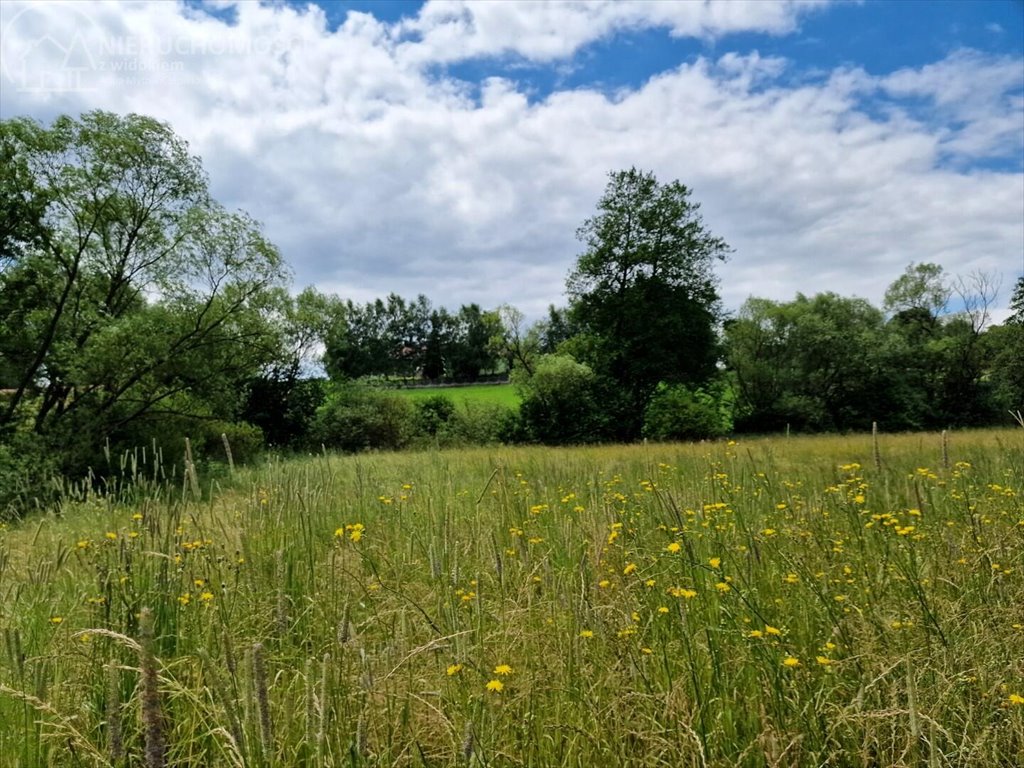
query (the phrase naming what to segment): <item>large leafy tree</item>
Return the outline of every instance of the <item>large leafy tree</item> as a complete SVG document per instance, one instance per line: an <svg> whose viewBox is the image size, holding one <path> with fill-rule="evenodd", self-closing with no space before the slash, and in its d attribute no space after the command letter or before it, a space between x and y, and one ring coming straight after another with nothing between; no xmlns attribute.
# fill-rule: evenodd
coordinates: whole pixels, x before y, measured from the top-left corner
<svg viewBox="0 0 1024 768"><path fill-rule="evenodd" d="M747 299L736 318L726 325L728 364L737 382L741 427L758 431L777 430L789 424L798 429L845 429L870 427L872 420L886 421L896 408L890 402L897 393L886 358L884 315L864 300L827 293L809 297L799 294L792 302L777 302L760 298Z"/></svg>
<svg viewBox="0 0 1024 768"><path fill-rule="evenodd" d="M274 288L285 281L281 258L250 217L225 210L210 198L200 162L167 125L146 117L93 112L76 119L60 116L49 128L24 118L0 123L0 149L6 161L0 180L5 222L0 238L0 347L10 394L0 405L0 433L30 430L67 449L70 435L83 445L79 458L109 437L138 433L139 424L166 416L193 418L231 417L239 402L241 383L280 354L280 337L270 320L276 307Z"/></svg>
<svg viewBox="0 0 1024 768"><path fill-rule="evenodd" d="M612 173L595 215L585 221L576 234L585 246L568 281L572 321L582 333L575 350L599 375L614 382L621 397L616 420L621 438L638 437L642 426L643 414L659 383L701 383L713 375L718 354L716 328L721 313L713 264L725 258L729 250L724 240L709 233L688 188L677 181L661 185L652 173L633 168Z"/></svg>

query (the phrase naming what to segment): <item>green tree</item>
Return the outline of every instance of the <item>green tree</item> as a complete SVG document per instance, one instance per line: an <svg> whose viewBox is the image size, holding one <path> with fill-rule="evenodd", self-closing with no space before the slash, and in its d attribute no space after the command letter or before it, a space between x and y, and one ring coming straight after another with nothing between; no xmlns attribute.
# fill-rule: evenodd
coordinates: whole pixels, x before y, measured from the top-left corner
<svg viewBox="0 0 1024 768"><path fill-rule="evenodd" d="M640 434L644 412L659 383L700 384L714 374L718 352L716 330L720 310L713 265L730 251L724 241L707 231L689 189L677 181L661 185L652 173L633 169L611 173L596 215L586 220L576 234L585 246L568 281L572 319L581 334L591 340L579 345L597 374L615 383L623 396L616 420L621 438L635 438Z"/></svg>
<svg viewBox="0 0 1024 768"><path fill-rule="evenodd" d="M887 313L895 314L911 311L924 311L933 318L938 318L948 304L952 292L945 279L943 267L933 263L912 264L908 265L903 274L888 287L885 293L883 307Z"/></svg>
<svg viewBox="0 0 1024 768"><path fill-rule="evenodd" d="M277 310L275 288L285 283L281 257L247 215L229 212L210 199L200 162L168 126L146 117L93 112L76 119L61 116L48 128L25 118L0 123L0 144L16 171L3 173L2 205L24 219L5 227L0 285L0 346L13 392L0 407L0 432L27 428L61 449L66 465L80 466L108 439L138 435L162 418L201 419L235 414L244 381L279 356L281 337L271 319ZM24 205L12 203L20 192Z"/></svg>
<svg viewBox="0 0 1024 768"><path fill-rule="evenodd" d="M1020 325L1024 325L1024 275L1017 279L1016 285L1010 303L1011 316L1008 321Z"/></svg>
<svg viewBox="0 0 1024 768"><path fill-rule="evenodd" d="M777 302L753 297L744 304L737 318L726 325L727 359L738 385L739 428L756 431L775 431L789 424L794 428L816 430L866 428L874 419L884 423L895 410L891 402L894 390L893 369L887 364L883 314L866 300L826 293L809 298L800 294L792 302Z"/></svg>
<svg viewBox="0 0 1024 768"><path fill-rule="evenodd" d="M451 341L446 359L448 374L457 381L476 381L484 372L493 370L497 362L491 340L502 331L501 322L496 312L483 311L476 303L461 306L455 318L456 326L455 337Z"/></svg>

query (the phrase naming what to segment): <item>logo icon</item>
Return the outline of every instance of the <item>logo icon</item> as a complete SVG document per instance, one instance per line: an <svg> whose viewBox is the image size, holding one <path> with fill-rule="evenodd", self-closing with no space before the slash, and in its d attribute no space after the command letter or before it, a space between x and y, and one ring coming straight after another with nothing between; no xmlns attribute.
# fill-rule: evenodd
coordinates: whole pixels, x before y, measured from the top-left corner
<svg viewBox="0 0 1024 768"><path fill-rule="evenodd" d="M3 21L0 37L0 71L3 77L20 92L59 93L94 90L96 86L94 76L99 68L89 41L97 39L95 22L88 16L69 3L41 6L29 5Z"/></svg>

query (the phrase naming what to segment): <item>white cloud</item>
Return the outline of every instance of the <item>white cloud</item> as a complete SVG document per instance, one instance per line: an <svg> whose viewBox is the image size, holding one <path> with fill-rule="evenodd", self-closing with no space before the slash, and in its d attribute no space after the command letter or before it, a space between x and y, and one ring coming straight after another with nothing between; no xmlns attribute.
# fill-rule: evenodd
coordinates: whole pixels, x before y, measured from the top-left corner
<svg viewBox="0 0 1024 768"><path fill-rule="evenodd" d="M827 0L800 2L793 0L707 0L703 2L668 2L657 0L523 3L503 2L471 2L467 0L430 0L415 19L405 20L399 27L399 34L405 38L418 38L415 43L403 46L402 57L413 62L447 62L482 56L513 54L532 61L547 62L568 57L585 45L617 31L650 27L665 27L673 36L714 38L731 32L754 31L781 34L794 31L800 16L826 4Z"/></svg>
<svg viewBox="0 0 1024 768"><path fill-rule="evenodd" d="M435 64L464 57L513 54L540 61L566 58L588 42L630 27L663 26L675 34L718 34L734 29L791 30L804 7L791 3L622 3L583 5L429 4L415 23L386 24L357 13L333 31L320 10L238 3L234 23L175 4L76 3L72 6L1 4L4 64L0 110L4 118L24 113L41 119L96 108L150 114L171 123L202 157L217 197L258 217L294 267L297 281L361 301L390 292L425 293L440 304L512 302L536 317L560 297L577 249L573 231L593 211L609 170L637 165L693 187L708 226L736 249L721 271L723 296L734 309L750 294L779 298L828 289L878 300L909 261L937 261L956 274L980 268L1002 272L1008 286L1024 251L1024 178L1020 171L972 171L976 158L1019 157L1022 138L1019 66L1000 58L964 50L926 67L877 76L852 67L800 85L786 84L793 63L740 51L686 64L612 96L582 87L528 100L523 85L497 77L474 85L436 74ZM33 91L40 72L59 86L69 41L76 35L96 64L77 73L80 87ZM38 54L33 73L7 65ZM60 45L48 51L33 46L45 33ZM567 33L556 41L549 31L563 22Z"/></svg>

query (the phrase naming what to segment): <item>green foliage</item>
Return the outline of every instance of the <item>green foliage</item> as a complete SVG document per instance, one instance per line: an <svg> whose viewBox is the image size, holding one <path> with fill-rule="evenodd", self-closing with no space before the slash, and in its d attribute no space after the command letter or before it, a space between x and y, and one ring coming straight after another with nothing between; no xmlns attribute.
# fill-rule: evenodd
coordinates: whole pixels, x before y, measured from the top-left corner
<svg viewBox="0 0 1024 768"><path fill-rule="evenodd" d="M521 394L520 419L524 439L549 444L578 444L596 442L605 435L604 410L601 406L602 385L591 368L567 355L545 355L538 358L532 376L518 371L514 381Z"/></svg>
<svg viewBox="0 0 1024 768"><path fill-rule="evenodd" d="M492 339L503 331L497 313L484 311L476 304L464 305L454 316L443 308L434 310L426 297L422 295L410 302L392 293L385 301L379 299L361 306L349 301L333 317L325 336L324 364L332 380L354 380L373 376L474 381L485 371L493 369L496 363Z"/></svg>
<svg viewBox="0 0 1024 768"><path fill-rule="evenodd" d="M732 406L727 387L721 382L714 382L705 388L690 388L683 385L662 385L657 391L646 409L643 432L644 436L658 440L694 440L720 437L729 434L733 429Z"/></svg>
<svg viewBox="0 0 1024 768"><path fill-rule="evenodd" d="M1011 315L1009 322L1019 325L1024 325L1024 276L1018 278L1010 302Z"/></svg>
<svg viewBox="0 0 1024 768"><path fill-rule="evenodd" d="M240 413L241 418L260 428L266 438L268 445L280 448L302 449L308 447L308 437L317 410L323 403L326 396L327 382L322 379L282 379L265 376L251 380L248 384L245 404Z"/></svg>
<svg viewBox="0 0 1024 768"><path fill-rule="evenodd" d="M21 432L10 436L0 444L0 523L20 517L29 509L47 508L57 498L53 480L59 473L59 459L38 436L28 432Z"/></svg>
<svg viewBox="0 0 1024 768"><path fill-rule="evenodd" d="M659 383L700 384L714 374L718 350L715 329L720 310L713 264L727 255L729 246L706 229L688 188L676 181L661 186L653 174L634 169L612 173L595 216L585 221L576 235L586 247L568 281L572 318L582 334L592 338L592 354L582 359L624 394L615 420L620 436L628 438L639 435L645 410Z"/></svg>
<svg viewBox="0 0 1024 768"><path fill-rule="evenodd" d="M336 385L327 396L326 401L318 409L312 425L312 441L328 448L350 452L369 450L395 450L405 447L413 436L413 408L407 400L386 392L371 389L354 384Z"/></svg>
<svg viewBox="0 0 1024 768"><path fill-rule="evenodd" d="M1024 412L1024 323L1008 322L990 329L982 337L983 355L988 362L987 383L991 389L994 408L999 418L1003 418L1007 412Z"/></svg>
<svg viewBox="0 0 1024 768"><path fill-rule="evenodd" d="M449 398L443 395L431 395L426 398L415 400L413 406L415 417L416 432L433 437L445 431L456 415L456 404Z"/></svg>
<svg viewBox="0 0 1024 768"><path fill-rule="evenodd" d="M887 390L886 367L877 363L885 321L881 312L862 299L849 299L830 293L808 298L800 294L790 303L751 298L742 306L738 318L725 326L729 365L737 380L739 399L739 424L741 428L759 431L777 431L789 424L794 428L815 430L869 428L873 420L882 420L883 399Z"/></svg>
<svg viewBox="0 0 1024 768"><path fill-rule="evenodd" d="M227 462L227 448L224 444L224 438L227 438L231 453L232 460L240 464L248 464L260 456L263 452L265 440L262 430L255 425L243 422L214 421L199 423L199 429L192 439L196 449L197 459L205 459L206 461Z"/></svg>
<svg viewBox="0 0 1024 768"><path fill-rule="evenodd" d="M200 162L166 124L142 116L91 112L77 120L61 116L48 128L24 119L2 122L0 144L14 165L2 177L1 205L17 208L20 225L3 231L4 270L0 272L0 354L5 361L1 375L15 392L0 408L0 434L28 427L56 451L64 471L79 472L99 464L100 448L164 432L170 424L236 414L245 381L282 356L282 339L275 322L285 275L280 256L248 215L226 211L210 199Z"/></svg>
<svg viewBox="0 0 1024 768"><path fill-rule="evenodd" d="M925 313L935 320L947 306L952 292L945 280L943 267L933 263L910 263L902 275L889 286L885 293L883 307L887 313L897 314L915 310Z"/></svg>

